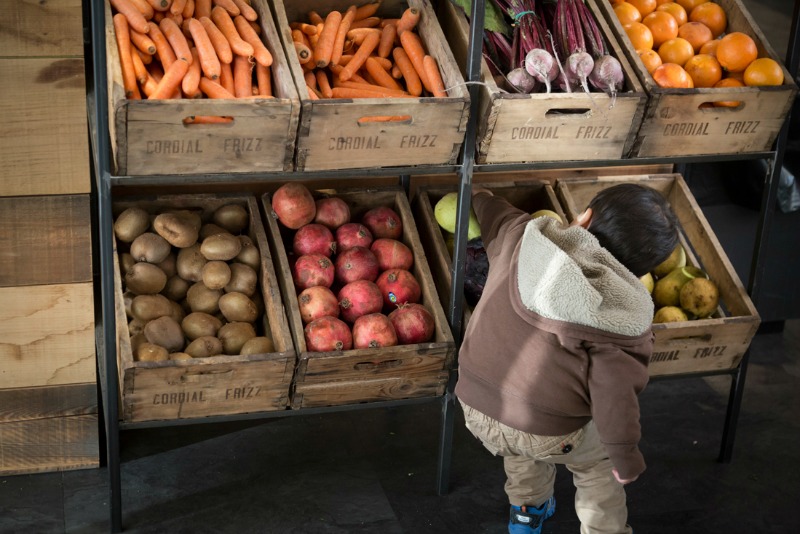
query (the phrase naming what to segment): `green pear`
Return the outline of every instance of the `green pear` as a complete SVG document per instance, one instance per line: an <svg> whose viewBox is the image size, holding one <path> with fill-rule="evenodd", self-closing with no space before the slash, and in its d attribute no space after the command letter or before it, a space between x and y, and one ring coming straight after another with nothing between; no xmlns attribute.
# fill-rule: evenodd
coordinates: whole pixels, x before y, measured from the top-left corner
<svg viewBox="0 0 800 534"><path fill-rule="evenodd" d="M445 232L445 242L446 246L451 258L453 257L454 253L455 235L449 232Z"/></svg>
<svg viewBox="0 0 800 534"><path fill-rule="evenodd" d="M641 277L640 276L640 280L651 295L653 293L655 281L651 273L647 273Z"/></svg>
<svg viewBox="0 0 800 534"><path fill-rule="evenodd" d="M451 192L446 194L438 201L434 207L434 215L438 223L442 229L453 234L456 232L456 225L458 201L458 192ZM468 241L481 235L480 227L475 213L471 206L468 224Z"/></svg>
<svg viewBox="0 0 800 534"><path fill-rule="evenodd" d="M694 315L698 318L704 318L710 316L717 308L719 301L719 291L717 285L712 281L706 278L697 277L684 284L680 291L679 299L680 305L685 311Z"/></svg>
<svg viewBox="0 0 800 534"><path fill-rule="evenodd" d="M670 306L680 306L680 291L684 284L696 277L690 270L684 267L678 267L656 281L653 292L653 296L654 302L657 307Z"/></svg>
<svg viewBox="0 0 800 534"><path fill-rule="evenodd" d="M665 306L658 309L655 313L653 320L654 323L683 322L689 320L685 312L680 308L676 306Z"/></svg>
<svg viewBox="0 0 800 534"><path fill-rule="evenodd" d="M686 266L686 254L683 246L679 243L667 259L653 269L652 273L657 278L664 277L677 268Z"/></svg>
<svg viewBox="0 0 800 534"><path fill-rule="evenodd" d="M547 209L542 209L536 211L532 213L531 218L537 218L542 216L546 216L555 219L563 224L562 218L555 211Z"/></svg>

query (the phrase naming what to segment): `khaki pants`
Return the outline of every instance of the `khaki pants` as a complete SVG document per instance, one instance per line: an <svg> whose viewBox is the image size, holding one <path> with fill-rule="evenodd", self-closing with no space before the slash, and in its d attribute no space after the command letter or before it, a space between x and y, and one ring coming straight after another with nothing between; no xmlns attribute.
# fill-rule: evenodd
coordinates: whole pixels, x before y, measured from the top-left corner
<svg viewBox="0 0 800 534"><path fill-rule="evenodd" d="M539 436L522 432L507 426L462 403L467 427L492 454L502 456L507 479L505 490L512 505L520 506L527 505L540 506L553 495L556 470L555 464L564 464L572 473L576 489L575 510L581 522L581 534L598 533L629 534L633 531L627 524L627 511L624 487L614 478L610 461L593 422L570 434L563 436Z"/></svg>

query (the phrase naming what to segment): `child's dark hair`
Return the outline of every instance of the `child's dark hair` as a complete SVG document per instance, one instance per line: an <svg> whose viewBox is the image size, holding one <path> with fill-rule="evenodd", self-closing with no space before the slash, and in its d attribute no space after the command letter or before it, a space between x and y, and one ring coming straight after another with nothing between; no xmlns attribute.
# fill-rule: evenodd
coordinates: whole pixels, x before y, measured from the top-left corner
<svg viewBox="0 0 800 534"><path fill-rule="evenodd" d="M598 240L600 244L635 275L641 277L665 260L676 247L678 243L678 222L666 199L658 192L651 188L633 184L621 184L603 190L594 197L588 207L592 209L592 218L588 229Z"/></svg>

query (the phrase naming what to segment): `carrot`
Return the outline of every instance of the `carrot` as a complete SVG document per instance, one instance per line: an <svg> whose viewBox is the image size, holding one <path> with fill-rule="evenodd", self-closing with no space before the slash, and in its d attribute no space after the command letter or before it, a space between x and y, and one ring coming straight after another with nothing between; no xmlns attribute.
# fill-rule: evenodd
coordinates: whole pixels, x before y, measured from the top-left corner
<svg viewBox="0 0 800 534"><path fill-rule="evenodd" d="M199 96L199 81L202 74L201 62L198 51L196 47L192 47L191 51L193 58L188 70L181 83L181 88L183 92L187 97L192 98Z"/></svg>
<svg viewBox="0 0 800 534"><path fill-rule="evenodd" d="M353 89L365 90L400 96L405 96L409 94L401 89L391 89L372 83L367 83L350 81L342 82L341 81L335 86L338 87Z"/></svg>
<svg viewBox="0 0 800 534"><path fill-rule="evenodd" d="M253 46L249 43L242 39L230 16L226 10L216 5L211 12L211 19L216 25L228 41L231 49L233 53L249 57L253 56L254 52Z"/></svg>
<svg viewBox="0 0 800 534"><path fill-rule="evenodd" d="M166 12L165 11L164 19L168 19L172 20L179 28L183 23L183 19L182 15L178 14L179 15L173 15L172 13Z"/></svg>
<svg viewBox="0 0 800 534"><path fill-rule="evenodd" d="M195 0L186 0L185 6L182 12L182 15L184 19L194 18L195 6Z"/></svg>
<svg viewBox="0 0 800 534"><path fill-rule="evenodd" d="M320 100L320 97L314 89L308 86L306 86L309 94L309 99L312 100Z"/></svg>
<svg viewBox="0 0 800 534"><path fill-rule="evenodd" d="M375 82L376 84L389 89L394 89L402 91L402 87L391 76L376 60L374 57L368 57L365 63L366 70Z"/></svg>
<svg viewBox="0 0 800 534"><path fill-rule="evenodd" d="M142 33L147 33L149 30L147 21L141 11L129 0L111 0L111 4L117 12L125 17L128 22L128 27Z"/></svg>
<svg viewBox="0 0 800 534"><path fill-rule="evenodd" d="M418 35L411 31L399 33L401 44L418 75L425 89L432 93L430 83L425 72L423 64L423 60L425 52L420 39Z"/></svg>
<svg viewBox="0 0 800 534"><path fill-rule="evenodd" d="M330 63L338 64L343 53L346 35L350 28L354 18L356 10L356 7L351 5L345 13L338 27L334 41Z"/></svg>
<svg viewBox="0 0 800 534"><path fill-rule="evenodd" d="M403 13L396 25L397 34L399 35L405 31L414 29L419 22L421 14L419 10L415 8L407 8Z"/></svg>
<svg viewBox="0 0 800 534"><path fill-rule="evenodd" d="M151 20L154 14L154 10L152 6L145 0L129 0L129 2L135 6L142 14L147 21Z"/></svg>
<svg viewBox="0 0 800 534"><path fill-rule="evenodd" d="M222 63L221 66L221 71L220 78L217 80L219 84L229 92L234 95L235 91L235 86L232 69L232 64L226 64Z"/></svg>
<svg viewBox="0 0 800 534"><path fill-rule="evenodd" d="M156 88L157 88L158 82L149 72L146 81L142 85L142 92L148 99L150 95L154 93Z"/></svg>
<svg viewBox="0 0 800 534"><path fill-rule="evenodd" d="M306 34L309 45L313 52L316 47L319 40L320 35L322 28L323 30L324 23L317 26L317 33L311 34Z"/></svg>
<svg viewBox="0 0 800 534"><path fill-rule="evenodd" d="M211 14L212 4L212 0L195 0L195 9L194 18L201 19L202 17L206 17L210 18Z"/></svg>
<svg viewBox="0 0 800 534"><path fill-rule="evenodd" d="M351 60L339 75L341 81L348 81L356 71L360 69L378 45L380 38L380 33L370 33L364 40L364 41L358 49Z"/></svg>
<svg viewBox="0 0 800 534"><path fill-rule="evenodd" d="M141 50L136 49L135 51L144 65L148 65L152 63L153 59L152 55L141 52Z"/></svg>
<svg viewBox="0 0 800 534"><path fill-rule="evenodd" d="M322 30L319 34L318 41L314 48L314 60L317 67L322 68L326 67L331 61L335 41L338 29L343 18L341 12L333 10L329 13L326 18L323 25Z"/></svg>
<svg viewBox="0 0 800 534"><path fill-rule="evenodd" d="M148 24L150 30L148 34L155 44L159 58L164 68L167 69L177 58L169 42L166 37L161 31L158 25L151 21Z"/></svg>
<svg viewBox="0 0 800 534"><path fill-rule="evenodd" d="M213 0L213 3L226 11L232 17L238 16L241 13L239 8L233 0Z"/></svg>
<svg viewBox="0 0 800 534"><path fill-rule="evenodd" d="M174 15L179 15L183 16L183 11L186 5L187 0L173 0L169 8L170 13Z"/></svg>
<svg viewBox="0 0 800 534"><path fill-rule="evenodd" d="M335 85L339 84L340 81L339 76L344 69L344 67L339 65L329 65L329 70L335 75L333 79L334 86ZM368 83L365 79L356 73L351 76L350 81Z"/></svg>
<svg viewBox="0 0 800 534"><path fill-rule="evenodd" d="M362 44L367 35L374 34L378 35L380 39L380 37L382 30L374 28L358 28L349 30L347 34L347 38L353 41L354 44L358 45Z"/></svg>
<svg viewBox="0 0 800 534"><path fill-rule="evenodd" d="M256 77L258 88L258 92L259 96L271 97L273 95L271 79L271 69L257 63L255 65Z"/></svg>
<svg viewBox="0 0 800 534"><path fill-rule="evenodd" d="M126 98L133 99L140 98L135 71L132 58L132 50L130 38L130 30L128 20L123 14L119 13L113 16L113 22L117 44Z"/></svg>
<svg viewBox="0 0 800 534"><path fill-rule="evenodd" d="M423 59L423 64L425 72L431 86L430 91L434 97L447 97L447 93L435 58L429 55L425 55Z"/></svg>
<svg viewBox="0 0 800 534"><path fill-rule="evenodd" d="M258 15L256 11L247 3L243 0L233 0L236 5L239 9L242 16L247 20L253 22L258 19Z"/></svg>
<svg viewBox="0 0 800 534"><path fill-rule="evenodd" d="M310 35L317 34L317 27L314 25L300 22L290 23L290 29L294 30L298 30L305 34Z"/></svg>
<svg viewBox="0 0 800 534"><path fill-rule="evenodd" d="M205 77L201 77L199 85L202 92L212 99L234 99L235 95L216 82Z"/></svg>
<svg viewBox="0 0 800 534"><path fill-rule="evenodd" d="M311 87L312 88L316 88L317 86L317 82L316 77L314 72L310 71L306 71L305 73L304 71L304 80L307 86ZM321 72L321 69L320 71L317 72Z"/></svg>
<svg viewBox="0 0 800 534"><path fill-rule="evenodd" d="M183 34L179 26L171 18L164 18L159 24L159 28L167 39L178 59L182 58L191 63L191 54L187 39Z"/></svg>
<svg viewBox="0 0 800 534"><path fill-rule="evenodd" d="M215 80L219 77L221 67L220 62L209 36L201 22L193 18L189 22L189 29L197 51L203 73L210 79Z"/></svg>
<svg viewBox="0 0 800 534"><path fill-rule="evenodd" d="M138 50L132 49L131 52L131 57L135 78L137 83L141 85L145 83L148 77L148 73L144 64L142 60Z"/></svg>
<svg viewBox="0 0 800 534"><path fill-rule="evenodd" d="M164 69L156 62L148 66L148 71L153 78L154 78L156 82L160 81L164 75Z"/></svg>
<svg viewBox="0 0 800 534"><path fill-rule="evenodd" d="M157 12L167 12L171 4L171 0L146 0L153 8Z"/></svg>
<svg viewBox="0 0 800 534"><path fill-rule="evenodd" d="M364 28L375 28L379 26L381 19L378 17L370 17L355 21L351 24L351 28L355 29Z"/></svg>
<svg viewBox="0 0 800 534"><path fill-rule="evenodd" d="M296 50L298 60L301 65L310 64L313 55L309 47L302 43L294 42L295 52Z"/></svg>
<svg viewBox="0 0 800 534"><path fill-rule="evenodd" d="M380 41L378 46L377 55L383 58L388 58L392 51L397 34L397 30L395 25L390 24L383 27Z"/></svg>
<svg viewBox="0 0 800 534"><path fill-rule="evenodd" d="M381 91L374 91L370 90L341 87L334 87L332 90L333 98L409 98L412 96L405 94L406 95L384 92L387 90ZM382 89L379 86L378 89Z"/></svg>
<svg viewBox="0 0 800 534"><path fill-rule="evenodd" d="M332 98L332 89L327 75L324 70L317 70L315 74L318 88L321 94L325 98Z"/></svg>
<svg viewBox="0 0 800 534"><path fill-rule="evenodd" d="M311 24L316 25L324 23L324 21L320 15L315 11L314 12L313 10L308 12L308 17L309 21Z"/></svg>
<svg viewBox="0 0 800 534"><path fill-rule="evenodd" d="M204 16L199 18L199 21L205 30L220 62L230 64L233 60L233 54L229 42L223 34L210 18Z"/></svg>
<svg viewBox="0 0 800 534"><path fill-rule="evenodd" d="M129 27L131 42L136 48L144 53L152 55L156 53L156 49L155 44L148 35L137 31Z"/></svg>
<svg viewBox="0 0 800 534"><path fill-rule="evenodd" d="M158 23L165 18L164 12L160 11L155 11L152 20L153 22Z"/></svg>
<svg viewBox="0 0 800 534"><path fill-rule="evenodd" d="M291 32L293 42L299 43L308 46L308 39L306 35L299 29L292 29Z"/></svg>
<svg viewBox="0 0 800 534"><path fill-rule="evenodd" d="M147 98L152 99L165 99L170 97L179 88L183 78L189 70L189 63L185 58L179 58L166 70L164 75L159 82L154 92Z"/></svg>
<svg viewBox="0 0 800 534"><path fill-rule="evenodd" d="M233 122L234 118L230 116L201 115L193 115L183 119L183 123L186 125L201 124L228 124Z"/></svg>
<svg viewBox="0 0 800 534"><path fill-rule="evenodd" d="M271 53L266 47L260 38L255 32L247 20L241 15L234 18L234 25L242 39L248 43L253 47L254 51L253 55L256 61L266 67L272 66L273 58Z"/></svg>
<svg viewBox="0 0 800 534"><path fill-rule="evenodd" d="M381 0L379 1L363 5L357 8L355 20L360 20L374 16L381 4Z"/></svg>
<svg viewBox="0 0 800 534"><path fill-rule="evenodd" d="M261 27L257 22L252 21L248 21L249 24L253 30L257 35L261 35L262 32Z"/></svg>
<svg viewBox="0 0 800 534"><path fill-rule="evenodd" d="M420 96L422 93L422 86L420 78L412 63L404 49L401 47L396 47L393 51L393 57L396 65L399 69L405 81L406 88L409 93L414 96Z"/></svg>
<svg viewBox="0 0 800 534"><path fill-rule="evenodd" d="M399 67L395 64L393 64L390 73L393 78L398 80L403 78L403 76L402 72Z"/></svg>
<svg viewBox="0 0 800 534"><path fill-rule="evenodd" d="M405 122L411 120L411 115L386 115L382 116L374 116L362 117L358 119L358 123L372 123L395 122Z"/></svg>
<svg viewBox="0 0 800 534"><path fill-rule="evenodd" d="M234 96L238 98L252 95L252 75L253 65L247 57L237 55L234 59L232 66L234 83Z"/></svg>
<svg viewBox="0 0 800 534"><path fill-rule="evenodd" d="M387 25L391 25L389 24L396 26L400 19L398 18L383 18L379 26L380 28L384 28Z"/></svg>
<svg viewBox="0 0 800 534"><path fill-rule="evenodd" d="M392 67L392 62L387 58L383 58L372 55L371 58L380 65L383 69L389 71ZM342 66L346 66L353 57L352 55L344 55L341 60L339 64Z"/></svg>

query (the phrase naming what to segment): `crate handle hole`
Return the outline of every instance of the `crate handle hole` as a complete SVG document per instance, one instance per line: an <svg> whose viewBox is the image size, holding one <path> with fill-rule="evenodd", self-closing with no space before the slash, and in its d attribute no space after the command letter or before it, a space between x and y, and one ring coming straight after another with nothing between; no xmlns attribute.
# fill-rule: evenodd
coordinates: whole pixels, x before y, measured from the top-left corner
<svg viewBox="0 0 800 534"><path fill-rule="evenodd" d="M182 121L185 127L190 127L202 125L215 125L232 126L235 121L234 117L230 116L208 115L191 115L186 117Z"/></svg>
<svg viewBox="0 0 800 534"><path fill-rule="evenodd" d="M559 108L549 109L545 114L545 118L553 119L554 118L563 118L564 115L567 115L579 118L589 118L592 114L592 110L588 108L563 109Z"/></svg>
<svg viewBox="0 0 800 534"><path fill-rule="evenodd" d="M712 340L712 334L708 333L708 334L672 338L668 341L669 343L676 342L695 341L708 342Z"/></svg>
<svg viewBox="0 0 800 534"><path fill-rule="evenodd" d="M358 119L357 122L358 126L367 126L373 124L400 124L405 125L412 124L413 120L411 115L378 115L374 116L365 116Z"/></svg>
<svg viewBox="0 0 800 534"><path fill-rule="evenodd" d="M728 113L737 112L745 108L745 102L741 101L721 100L702 102L698 107L701 112L710 113ZM724 105L715 105L715 103L720 103Z"/></svg>
<svg viewBox="0 0 800 534"><path fill-rule="evenodd" d="M392 359L379 362L359 362L354 365L354 369L358 371L375 370L386 369L400 366L402 364L402 360L398 359Z"/></svg>

